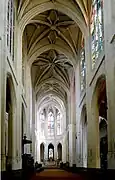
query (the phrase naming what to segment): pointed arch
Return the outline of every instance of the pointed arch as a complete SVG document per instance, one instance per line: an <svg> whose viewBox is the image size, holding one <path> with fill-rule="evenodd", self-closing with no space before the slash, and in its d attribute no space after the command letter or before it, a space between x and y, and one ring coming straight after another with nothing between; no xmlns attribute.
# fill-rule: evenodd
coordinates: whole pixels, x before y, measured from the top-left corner
<svg viewBox="0 0 115 180"><path fill-rule="evenodd" d="M44 162L44 158L45 148L45 146L43 142L40 144L40 161L43 162Z"/></svg>
<svg viewBox="0 0 115 180"><path fill-rule="evenodd" d="M59 142L57 146L57 158L60 162L62 159L62 144Z"/></svg>
<svg viewBox="0 0 115 180"><path fill-rule="evenodd" d="M96 149L96 154L98 155L99 159L97 159L97 163L98 167L107 169L107 163L108 145L108 140L107 127L107 123L105 123L105 121L107 122L107 104L106 87L106 78L105 74L101 74L103 75L100 75L97 81L94 91L92 99L92 117L94 132L96 139L95 145ZM107 128L104 130L103 132L103 128Z"/></svg>
<svg viewBox="0 0 115 180"><path fill-rule="evenodd" d="M39 13L39 14L46 11L53 9L57 10L63 13L63 12L73 20L76 22L76 23L80 28L84 35L85 34L87 33L87 27L84 20L83 15L82 17L78 9L73 5L69 3L69 5L65 4L64 2L62 3L55 2L55 3L50 2L46 2L44 3L43 3L32 8L27 12L20 18L21 20L19 24L22 34L23 33L25 26L29 23L31 19L35 17L35 16L38 15L38 11Z"/></svg>
<svg viewBox="0 0 115 180"><path fill-rule="evenodd" d="M15 132L14 130L15 126L16 114L16 105L17 107L16 98L16 94L15 87L13 81L12 75L8 72L6 78L6 114L7 118L6 116L5 127L5 146L6 150L5 148L6 155L5 153L6 157L6 169L10 167L11 168L12 168L12 164L14 152L15 141L13 132Z"/></svg>

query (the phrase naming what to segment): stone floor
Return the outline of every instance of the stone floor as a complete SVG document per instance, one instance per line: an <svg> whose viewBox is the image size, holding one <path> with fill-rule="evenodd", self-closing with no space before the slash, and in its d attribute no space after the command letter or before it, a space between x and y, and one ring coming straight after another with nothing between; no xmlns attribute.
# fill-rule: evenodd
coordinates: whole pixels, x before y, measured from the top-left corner
<svg viewBox="0 0 115 180"><path fill-rule="evenodd" d="M77 174L74 174L63 170L57 169L45 169L45 170L39 173L37 173L33 176L31 180L48 180L46 179L55 180L59 180L57 179L61 180L65 179L69 180L70 178L70 180L74 179L79 180L84 180L84 178Z"/></svg>

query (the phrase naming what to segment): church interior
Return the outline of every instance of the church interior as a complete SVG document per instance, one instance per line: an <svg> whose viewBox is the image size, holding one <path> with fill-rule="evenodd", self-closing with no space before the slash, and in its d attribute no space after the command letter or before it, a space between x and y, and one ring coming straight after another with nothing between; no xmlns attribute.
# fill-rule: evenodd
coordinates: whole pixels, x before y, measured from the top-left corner
<svg viewBox="0 0 115 180"><path fill-rule="evenodd" d="M0 165L1 179L24 179L41 179L74 179L83 180L93 178L102 179L115 173L115 0L24 0L1 0L0 3L0 143Z"/></svg>

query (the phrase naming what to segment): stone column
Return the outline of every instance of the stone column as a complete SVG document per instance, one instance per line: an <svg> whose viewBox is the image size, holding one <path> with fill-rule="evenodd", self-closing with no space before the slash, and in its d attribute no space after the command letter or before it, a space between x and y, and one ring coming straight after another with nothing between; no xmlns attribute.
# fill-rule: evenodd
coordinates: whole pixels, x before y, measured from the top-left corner
<svg viewBox="0 0 115 180"><path fill-rule="evenodd" d="M69 124L69 162L71 167L74 165L72 164L76 164L76 151L75 148L76 150L75 145L76 147L75 140L75 125L73 124Z"/></svg>
<svg viewBox="0 0 115 180"><path fill-rule="evenodd" d="M45 146L45 150L44 153L45 151L44 157L47 162L48 158L48 146L46 142Z"/></svg>
<svg viewBox="0 0 115 180"><path fill-rule="evenodd" d="M38 151L37 154L37 160L39 164L41 160L40 159L40 143L38 143L37 150Z"/></svg>
<svg viewBox="0 0 115 180"><path fill-rule="evenodd" d="M70 166L73 166L73 164L76 164L76 107L75 98L75 94L74 79L74 75L72 78L72 81L70 89L70 108L69 106L70 110L69 108L70 112L69 110L70 115L69 126L68 125L69 129L69 160Z"/></svg>
<svg viewBox="0 0 115 180"><path fill-rule="evenodd" d="M55 141L54 148L54 160L57 160L57 145Z"/></svg>
<svg viewBox="0 0 115 180"><path fill-rule="evenodd" d="M66 161L67 153L67 147L66 149L67 143L67 136L65 132L62 143L62 162L65 163L66 163L67 159Z"/></svg>
<svg viewBox="0 0 115 180"><path fill-rule="evenodd" d="M1 13L0 20L0 113L1 111L0 116L0 142L1 140L0 147L0 167L1 171L5 171L6 169L6 163L5 146L5 126L6 110L6 74L5 70L6 66L6 62L7 58L6 57L5 47L6 43L5 45L6 40L5 31L4 32L6 25L5 23L6 15L5 9L6 3L4 0L1 0L0 3L0 15Z"/></svg>
<svg viewBox="0 0 115 180"><path fill-rule="evenodd" d="M16 73L18 82L16 91L17 97L16 101L17 105L17 110L16 125L16 129L17 133L15 147L16 147L17 161L17 167L16 167L17 169L21 169L22 167L22 83L21 85L22 81L22 35L19 27L17 23L16 36L16 40L15 40L17 47L17 49L14 49L18 51L16 52L15 50L16 55L15 53L16 57L15 55L16 61ZM15 168L15 164L14 167ZM15 134L14 135L15 137Z"/></svg>
<svg viewBox="0 0 115 180"><path fill-rule="evenodd" d="M114 114L115 110L115 0L107 1L109 0L104 0L104 23L105 49L105 59L106 77L107 96L108 112L107 111L108 118L107 118L108 120L108 168L113 169L115 169L115 112Z"/></svg>
<svg viewBox="0 0 115 180"><path fill-rule="evenodd" d="M27 119L26 124L27 130L26 134L27 132L27 137L30 138L30 133L31 135L30 128L32 128L32 118L34 115L33 114L35 113L32 113L32 107L33 109L32 105L33 106L35 101L33 103L32 97L33 98L34 97L33 94L34 93L32 89L31 78L31 72L30 68L28 64L26 64L26 94L27 108ZM34 99L35 100L35 97Z"/></svg>
<svg viewBox="0 0 115 180"><path fill-rule="evenodd" d="M45 128L44 133L46 139L48 135L48 115L46 110L45 119Z"/></svg>
<svg viewBox="0 0 115 180"><path fill-rule="evenodd" d="M2 82L1 91L1 103L2 101L1 110L1 170L4 171L6 170L6 162L5 147L5 122L6 106L6 82L5 67L5 63L1 62L2 70L1 77L2 81L0 82ZM1 59L5 61L5 57L4 55L4 59L3 59ZM3 54L2 57L3 58Z"/></svg>
<svg viewBox="0 0 115 180"><path fill-rule="evenodd" d="M80 155L81 157L80 146L80 141L81 143L80 136L80 129L81 113L81 109L80 105L81 97L80 82L80 63L78 63L76 67L75 73L75 77L76 93L76 166L79 167L81 166L80 161L81 163ZM80 58L81 57L77 58L80 59Z"/></svg>
<svg viewBox="0 0 115 180"><path fill-rule="evenodd" d="M85 37L85 49L86 67L86 98L87 120L88 124L87 129L87 142L88 156L88 160L87 164L88 168L96 168L100 167L100 163L99 165L100 159L99 155L98 142L99 144L98 140L97 129L98 123L99 122L95 121L94 113L93 115L91 104L92 106L92 90L90 84L90 76L92 76L91 69L92 69L91 54L91 40L90 29L88 29L87 35Z"/></svg>
<svg viewBox="0 0 115 180"><path fill-rule="evenodd" d="M35 159L35 155L36 141L35 134L35 130L36 126L35 128L36 116L37 112L36 111L36 98L35 93L33 88L32 93L32 127L31 131L32 143L32 153Z"/></svg>
<svg viewBox="0 0 115 180"><path fill-rule="evenodd" d="M37 161L38 155L37 156L38 152L38 134L39 136L38 132L38 128L37 130L38 125L37 122L38 124L37 120L38 122L37 115L37 104L36 102L35 109L35 130L34 128L35 134L35 161Z"/></svg>
<svg viewBox="0 0 115 180"><path fill-rule="evenodd" d="M0 100L1 100L1 89L2 85L1 83L2 77L1 79L2 72L1 74L2 70L1 65L1 60L0 63ZM1 101L0 102L0 128L1 126L1 118L2 120L1 115L1 105L2 107ZM0 144L0 170L1 168L1 142ZM0 60L1 58L1 39L0 41ZM1 141L1 127L0 129L0 143ZM0 33L0 39L1 37L1 31ZM0 11L1 13L1 8ZM1 23L1 18L0 21ZM0 175L1 177L1 173Z"/></svg>
<svg viewBox="0 0 115 180"><path fill-rule="evenodd" d="M54 132L54 160L57 160L57 144L56 140L57 134L57 116L56 111L55 109L54 116L54 129L55 127Z"/></svg>

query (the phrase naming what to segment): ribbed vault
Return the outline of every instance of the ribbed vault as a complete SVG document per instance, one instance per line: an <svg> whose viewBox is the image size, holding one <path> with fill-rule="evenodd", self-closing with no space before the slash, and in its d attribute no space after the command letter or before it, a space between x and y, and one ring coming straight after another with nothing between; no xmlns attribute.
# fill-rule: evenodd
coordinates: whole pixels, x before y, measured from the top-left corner
<svg viewBox="0 0 115 180"><path fill-rule="evenodd" d="M68 87L69 87L70 83L69 76L68 72L69 68L72 68L72 66L66 57L62 54L60 54L54 50L49 50L42 54L38 57L37 56L37 60L33 63L33 67L37 67L38 70L35 79L35 84L36 86L40 84L43 81L49 78L55 78L61 81ZM51 86L51 88L49 89L55 88L55 87L57 83L46 83L46 84Z"/></svg>
<svg viewBox="0 0 115 180"><path fill-rule="evenodd" d="M55 10L50 10L38 15L31 20L30 24L27 25L25 29L24 36L26 40L27 47L28 62L32 61L30 64L32 63L32 79L36 94L36 98L38 99L38 97L42 97L47 94L52 94L59 97L65 104L65 100L69 91L71 77L73 73L75 64L77 63L77 55L79 50L80 44L82 38L82 34L79 28L76 23L67 16L66 15ZM59 51L59 49L54 48L54 44L62 49L62 51ZM65 53L63 52L63 47L67 47ZM39 50L42 46L43 48L43 53L42 50L39 54ZM50 47L47 51L46 45L50 45ZM72 55L73 58L71 58L71 53ZM69 52L70 56L67 53Z"/></svg>
<svg viewBox="0 0 115 180"><path fill-rule="evenodd" d="M21 26L23 30L24 26L28 24L30 20L38 14L38 12L43 12L48 10L49 9L57 9L57 10L62 12L64 11L66 15L70 15L68 14L71 13L71 17L76 14L76 21L79 26L85 31L85 23L86 25L89 23L89 19L90 15L91 7L92 0L63 0L65 1L59 0L38 0L40 1L32 0L17 0L18 12L18 19L23 21L21 23L20 21L20 26Z"/></svg>
<svg viewBox="0 0 115 180"><path fill-rule="evenodd" d="M76 23L67 16L55 10L50 10L38 15L32 19L31 18L30 24L27 25L25 31L25 35L27 42L27 46L28 58L29 60L32 59L32 62L37 58L39 49L42 48L46 47L48 45L53 48L55 44L57 47L61 47L61 49L66 48L66 51L68 51L74 59L77 59L78 49L79 51L79 46L81 41L82 35L80 28L78 27ZM73 64L75 64L74 61Z"/></svg>
<svg viewBox="0 0 115 180"><path fill-rule="evenodd" d="M91 9L91 0L63 0L65 1L59 0L38 0L40 1L32 0L21 0L17 1L18 9L18 13L19 25L22 31L24 30L23 37L23 42L24 52L23 56L25 56L25 49L27 56L27 61L31 67L32 84L36 94L36 100L44 101L44 96L52 95L59 98L66 106L67 97L69 93L70 89L71 81L78 60L78 56L84 36L85 31L87 31L87 27L89 20Z"/></svg>

